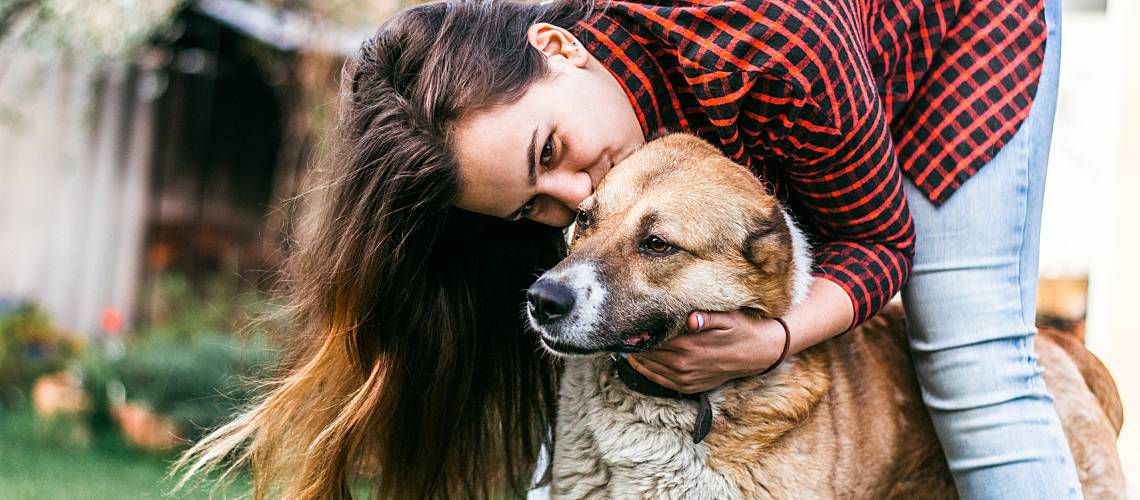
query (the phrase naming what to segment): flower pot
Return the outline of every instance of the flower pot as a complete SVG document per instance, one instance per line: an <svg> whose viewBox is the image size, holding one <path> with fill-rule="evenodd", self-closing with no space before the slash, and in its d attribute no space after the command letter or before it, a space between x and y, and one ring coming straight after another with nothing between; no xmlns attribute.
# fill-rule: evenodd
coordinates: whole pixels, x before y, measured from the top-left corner
<svg viewBox="0 0 1140 500"><path fill-rule="evenodd" d="M112 406L112 414L126 440L130 443L143 449L154 452L163 452L173 449L183 440L179 437L177 426L167 417L156 413L143 403L135 401L128 401Z"/></svg>
<svg viewBox="0 0 1140 500"><path fill-rule="evenodd" d="M75 376L67 372L60 372L44 375L38 378L33 386L32 395L33 402L36 412L40 415L46 417L57 415L77 415L86 411L88 407L87 398L83 390L81 381Z"/></svg>

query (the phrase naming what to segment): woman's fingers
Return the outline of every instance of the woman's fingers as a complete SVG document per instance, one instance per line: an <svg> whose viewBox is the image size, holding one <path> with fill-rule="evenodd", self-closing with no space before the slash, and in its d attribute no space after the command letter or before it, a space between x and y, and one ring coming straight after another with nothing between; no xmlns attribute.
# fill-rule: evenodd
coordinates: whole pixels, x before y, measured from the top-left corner
<svg viewBox="0 0 1140 500"><path fill-rule="evenodd" d="M697 332L717 329L724 330L734 328L737 322L732 313L697 311L693 311L688 318L688 326L691 332Z"/></svg>
<svg viewBox="0 0 1140 500"><path fill-rule="evenodd" d="M647 378L656 383L665 387L675 390L680 390L679 386L676 384L665 374L671 372L668 368L654 361L646 359L644 360L639 359L633 355L628 355L627 359L630 365L637 371Z"/></svg>
<svg viewBox="0 0 1140 500"><path fill-rule="evenodd" d="M747 319L742 312L716 312L694 311L687 318L688 328L694 332L704 332L700 334L676 336L646 352L628 355L629 363L639 372L657 384L685 393L696 393L716 387L733 376L723 369L724 361L739 355L739 350L742 321Z"/></svg>
<svg viewBox="0 0 1140 500"><path fill-rule="evenodd" d="M636 354L637 359L646 363L651 363L653 366L661 368L655 370L660 374L675 380L680 376L686 375L691 371L692 355L686 352L677 350L666 350L654 349L643 353Z"/></svg>
<svg viewBox="0 0 1140 500"><path fill-rule="evenodd" d="M628 360L634 369L659 385L687 394L699 392L716 387L722 383L713 378L709 378L706 374L699 372L692 372L682 373L672 367L642 353L642 354L628 356Z"/></svg>

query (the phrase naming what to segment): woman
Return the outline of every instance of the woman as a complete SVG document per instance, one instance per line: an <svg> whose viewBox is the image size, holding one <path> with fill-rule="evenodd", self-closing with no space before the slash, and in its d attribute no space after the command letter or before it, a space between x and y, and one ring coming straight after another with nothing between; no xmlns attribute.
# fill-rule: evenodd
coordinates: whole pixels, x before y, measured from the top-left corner
<svg viewBox="0 0 1140 500"><path fill-rule="evenodd" d="M257 493L301 497L348 497L350 476L361 473L383 497L489 497L526 490L542 444L549 444L557 371L518 321L523 288L561 253L559 232L609 169L651 136L673 129L698 133L759 175L814 235L818 277L808 299L786 316L796 352L847 330L871 316L892 297L915 271L904 294L914 323L912 345L923 393L963 497L1080 497L1076 473L1056 415L1032 357L1032 326L1040 200L1056 83L1057 5L1036 0L889 3L776 1L688 2L666 5L613 2L596 11L574 1L541 4L454 0L407 9L385 24L344 70L338 153L316 176L315 213L288 269L299 330L292 355L258 404L196 445L180 462L191 477L239 450L231 468L252 463ZM631 365L658 383L687 392L706 390L733 378L760 372L778 357L784 341L778 325L737 312L694 311L688 321L694 332L631 359Z"/></svg>

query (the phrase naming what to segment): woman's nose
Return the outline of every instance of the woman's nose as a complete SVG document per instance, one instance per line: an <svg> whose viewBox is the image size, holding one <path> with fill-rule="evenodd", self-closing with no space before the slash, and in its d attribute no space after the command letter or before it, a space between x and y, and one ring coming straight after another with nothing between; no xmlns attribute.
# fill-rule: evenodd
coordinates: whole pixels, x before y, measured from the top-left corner
<svg viewBox="0 0 1140 500"><path fill-rule="evenodd" d="M552 185L547 194L571 210L575 210L580 203L592 194L593 188L593 180L586 170L575 171L568 173Z"/></svg>

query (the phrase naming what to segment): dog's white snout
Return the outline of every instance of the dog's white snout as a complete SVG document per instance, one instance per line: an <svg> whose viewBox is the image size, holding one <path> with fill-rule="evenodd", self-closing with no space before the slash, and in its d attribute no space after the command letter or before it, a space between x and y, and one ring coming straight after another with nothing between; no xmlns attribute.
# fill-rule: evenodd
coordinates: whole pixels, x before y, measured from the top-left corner
<svg viewBox="0 0 1140 500"><path fill-rule="evenodd" d="M606 295L606 291L595 265L589 262L581 262L546 273L527 290L527 309L530 323L546 337L560 340L559 341L583 345L589 342L590 335L602 321L602 311Z"/></svg>

